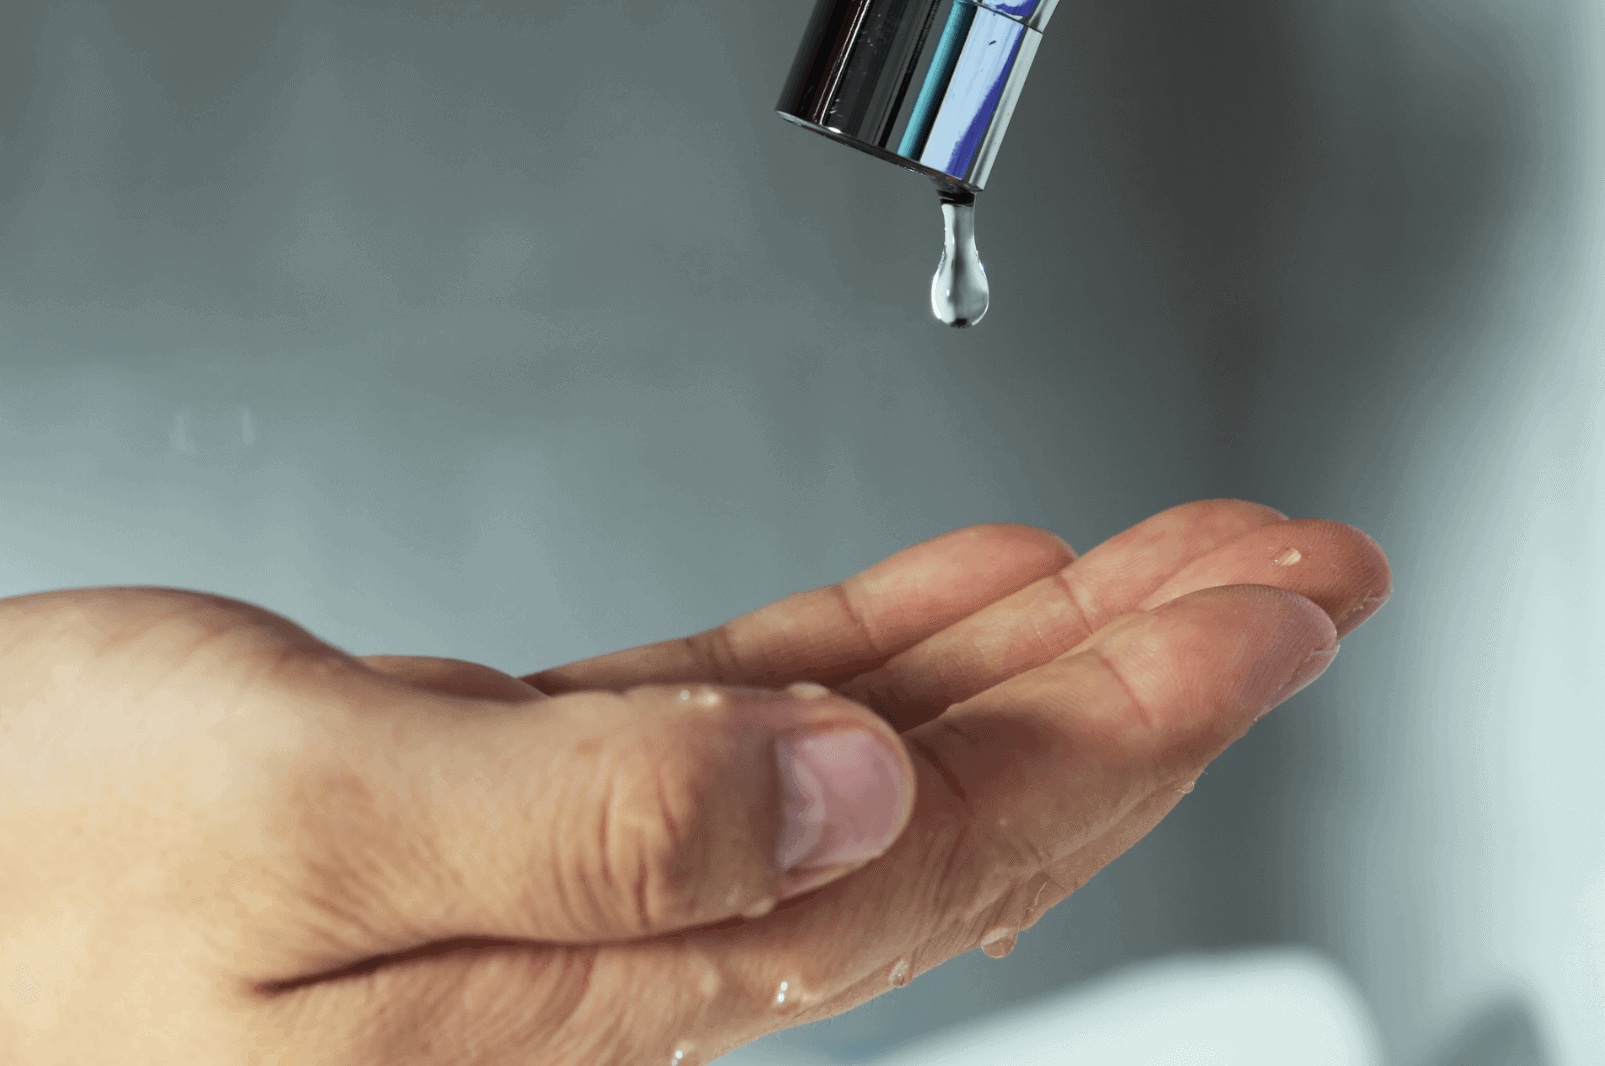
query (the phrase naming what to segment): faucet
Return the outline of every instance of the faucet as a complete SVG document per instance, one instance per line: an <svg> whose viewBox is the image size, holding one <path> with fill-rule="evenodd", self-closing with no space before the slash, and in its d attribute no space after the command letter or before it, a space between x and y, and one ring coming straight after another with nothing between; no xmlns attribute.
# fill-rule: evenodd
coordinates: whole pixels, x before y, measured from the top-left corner
<svg viewBox="0 0 1605 1066"><path fill-rule="evenodd" d="M1058 0L818 0L776 109L790 122L928 177L936 183L944 203L973 204L974 194L984 188L1044 31ZM931 33L942 8L948 13L940 34Z"/></svg>

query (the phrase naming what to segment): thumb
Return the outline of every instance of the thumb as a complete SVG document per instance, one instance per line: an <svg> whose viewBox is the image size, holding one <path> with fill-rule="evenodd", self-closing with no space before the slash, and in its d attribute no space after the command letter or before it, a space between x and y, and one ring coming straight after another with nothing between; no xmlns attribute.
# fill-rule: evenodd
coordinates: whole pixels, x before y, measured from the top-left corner
<svg viewBox="0 0 1605 1066"><path fill-rule="evenodd" d="M700 684L575 693L534 702L472 704L445 696L432 706L410 700L384 721L361 771L368 800L357 816L378 818L381 824L336 826L335 839L356 833L367 849L399 831L428 834L431 839L399 841L394 862L430 867L367 889L400 898L348 900L379 939L412 942L460 937L501 937L564 943L628 940L767 912L777 901L809 891L865 865L888 849L912 816L914 767L895 731L872 711L808 682L782 692ZM377 915L390 915L390 936L373 927Z"/></svg>

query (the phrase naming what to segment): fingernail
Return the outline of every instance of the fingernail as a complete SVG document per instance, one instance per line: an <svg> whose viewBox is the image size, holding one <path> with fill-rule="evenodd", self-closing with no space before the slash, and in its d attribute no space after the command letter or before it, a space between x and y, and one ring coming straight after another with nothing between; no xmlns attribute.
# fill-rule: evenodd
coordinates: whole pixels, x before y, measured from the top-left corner
<svg viewBox="0 0 1605 1066"><path fill-rule="evenodd" d="M777 767L782 787L784 822L776 852L777 867L783 871L861 861L879 855L891 845L899 828L908 790L902 767L884 741L863 729L839 729L781 736L775 742Z"/></svg>

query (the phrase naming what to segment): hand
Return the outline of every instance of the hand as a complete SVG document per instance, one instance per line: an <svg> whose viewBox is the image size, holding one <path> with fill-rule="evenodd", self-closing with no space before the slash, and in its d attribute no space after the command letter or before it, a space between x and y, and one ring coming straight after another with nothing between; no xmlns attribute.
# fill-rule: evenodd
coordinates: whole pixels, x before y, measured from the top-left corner
<svg viewBox="0 0 1605 1066"><path fill-rule="evenodd" d="M0 1060L20 1064L635 1064L698 1064L776 1029L840 1013L983 942L995 953L1152 828L1215 757L1267 709L1310 682L1391 590L1383 553L1358 530L1237 501L1206 501L1163 512L1080 557L1048 532L1009 524L960 529L902 552L839 585L792 596L708 632L517 678L468 662L410 657L352 658L278 616L235 600L164 589L76 589L0 600L0 997Z"/></svg>

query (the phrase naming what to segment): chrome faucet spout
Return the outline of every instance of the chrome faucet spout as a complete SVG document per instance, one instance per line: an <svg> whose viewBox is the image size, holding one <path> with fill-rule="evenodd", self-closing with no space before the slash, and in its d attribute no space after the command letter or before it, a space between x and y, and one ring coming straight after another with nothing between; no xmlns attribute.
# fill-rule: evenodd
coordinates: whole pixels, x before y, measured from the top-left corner
<svg viewBox="0 0 1605 1066"><path fill-rule="evenodd" d="M984 188L1045 28L1059 0L818 0L777 108L783 119L932 178L941 190L977 192Z"/></svg>

